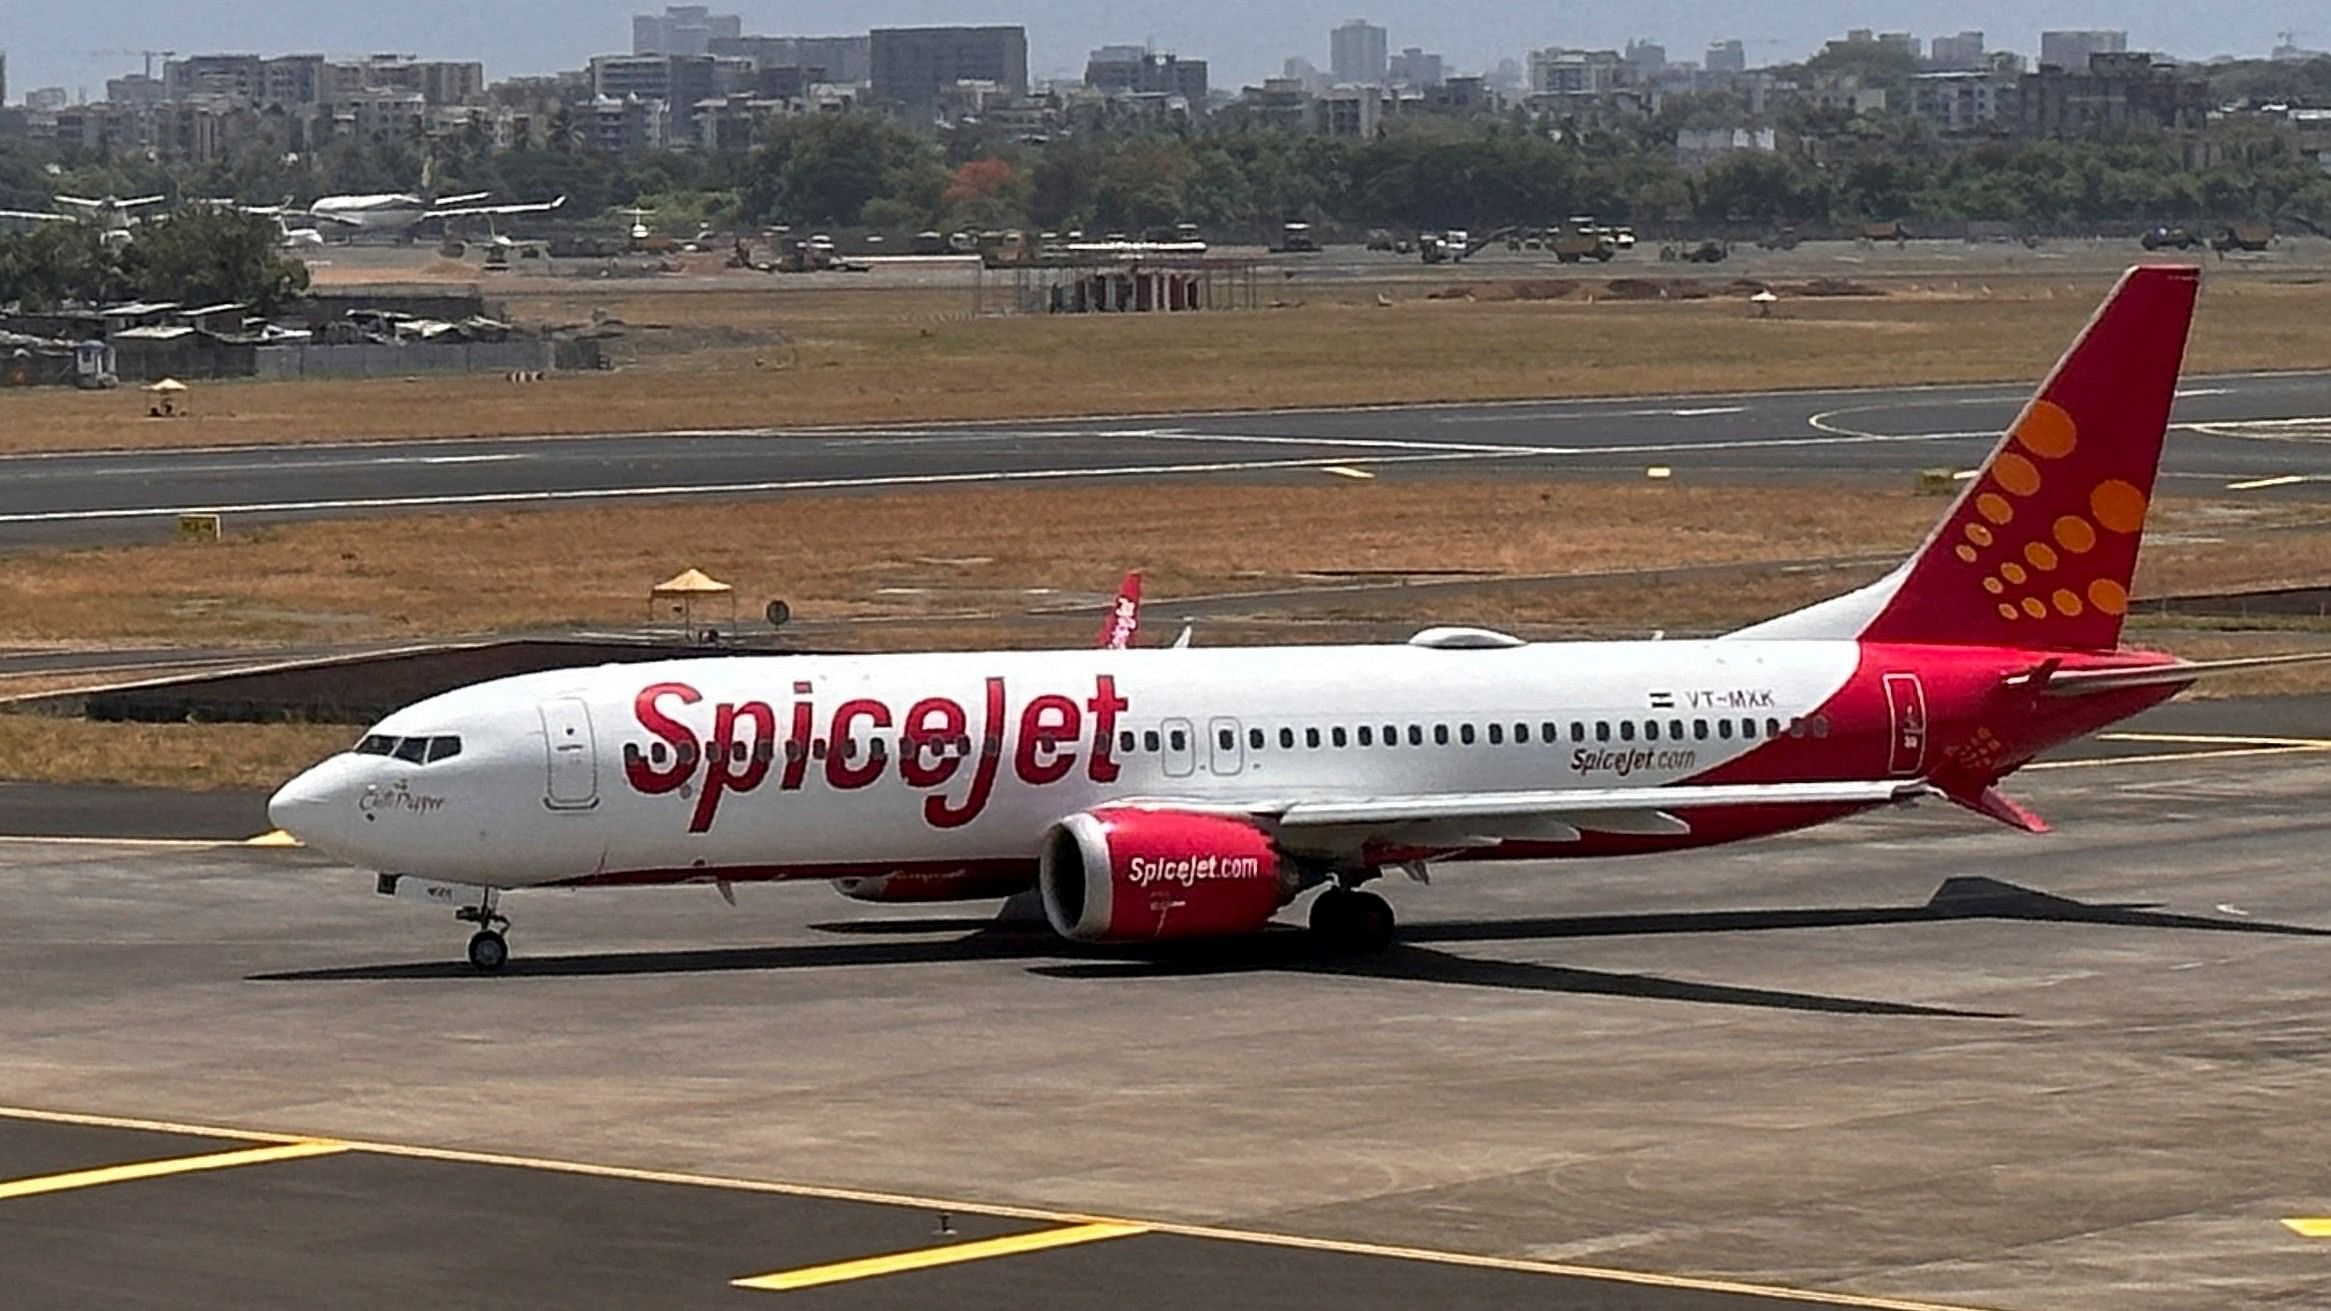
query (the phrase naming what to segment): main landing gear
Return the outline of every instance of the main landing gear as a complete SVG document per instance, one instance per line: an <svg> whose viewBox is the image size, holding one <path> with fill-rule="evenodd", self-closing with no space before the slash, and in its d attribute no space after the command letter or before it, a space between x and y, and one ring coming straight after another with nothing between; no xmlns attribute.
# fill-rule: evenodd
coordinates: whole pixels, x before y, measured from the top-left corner
<svg viewBox="0 0 2331 1311"><path fill-rule="evenodd" d="M457 921L479 925L468 943L466 955L469 964L480 973L496 973L507 963L509 953L504 930L510 926L509 919L497 912L498 894L494 889L484 889L478 904L457 909L455 913Z"/></svg>
<svg viewBox="0 0 2331 1311"><path fill-rule="evenodd" d="M1382 951L1392 944L1397 924L1393 909L1384 898L1343 883L1323 891L1313 903L1309 915L1310 928L1322 946L1337 953L1366 954Z"/></svg>

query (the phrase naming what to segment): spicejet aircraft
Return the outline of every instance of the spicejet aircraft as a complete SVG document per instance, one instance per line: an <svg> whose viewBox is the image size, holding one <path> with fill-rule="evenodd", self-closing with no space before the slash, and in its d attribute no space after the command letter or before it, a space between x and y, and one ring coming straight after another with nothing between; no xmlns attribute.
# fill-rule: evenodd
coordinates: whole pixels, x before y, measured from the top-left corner
<svg viewBox="0 0 2331 1311"><path fill-rule="evenodd" d="M1871 586L1712 641L1535 644L1479 629L1434 628L1396 646L1083 651L697 659L529 674L441 695L389 716L355 746L290 781L269 804L275 822L318 850L382 872L380 889L450 904L476 930L468 960L490 972L508 958L497 897L505 890L826 879L877 902L992 898L1037 889L1051 927L1078 943L1120 943L1251 934L1314 886L1309 923L1326 942L1365 950L1390 941L1392 909L1360 884L1437 861L1606 856L1696 848L1788 831L1934 795L2033 833L2046 826L1996 785L2038 753L2164 701L2202 675L2259 661L2190 663L2117 645L2197 287L2198 271L2181 265L2129 271L1918 553Z"/></svg>

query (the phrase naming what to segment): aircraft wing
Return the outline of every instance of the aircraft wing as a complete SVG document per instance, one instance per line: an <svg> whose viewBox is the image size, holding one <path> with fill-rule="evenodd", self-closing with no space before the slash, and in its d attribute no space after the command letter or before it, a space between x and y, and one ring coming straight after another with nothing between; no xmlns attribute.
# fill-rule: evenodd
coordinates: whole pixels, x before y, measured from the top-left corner
<svg viewBox="0 0 2331 1311"><path fill-rule="evenodd" d="M287 211L278 217L295 218L305 218L320 224L327 224L351 228L361 228L365 226L362 220L332 211L317 211L312 209L307 211Z"/></svg>
<svg viewBox="0 0 2331 1311"><path fill-rule="evenodd" d="M1714 807L1821 807L1902 804L1940 794L1924 780L1885 779L1798 783L1689 785L1285 800L1240 807L1163 800L1117 803L1128 807L1242 815L1270 825L1282 846L1301 851L1349 851L1370 844L1450 849L1485 846L1512 839L1576 841L1583 832L1677 837L1692 832L1689 821L1674 812Z"/></svg>
<svg viewBox="0 0 2331 1311"><path fill-rule="evenodd" d="M453 217L522 214L551 212L564 206L565 199L563 195L547 202L531 202L490 205L461 205L456 207L431 209L424 217L439 219Z"/></svg>
<svg viewBox="0 0 2331 1311"><path fill-rule="evenodd" d="M164 203L168 197L159 194L151 195L119 201L117 207L124 210L149 206Z"/></svg>
<svg viewBox="0 0 2331 1311"><path fill-rule="evenodd" d="M0 210L0 219L48 221L70 221L73 216L50 212L7 210Z"/></svg>

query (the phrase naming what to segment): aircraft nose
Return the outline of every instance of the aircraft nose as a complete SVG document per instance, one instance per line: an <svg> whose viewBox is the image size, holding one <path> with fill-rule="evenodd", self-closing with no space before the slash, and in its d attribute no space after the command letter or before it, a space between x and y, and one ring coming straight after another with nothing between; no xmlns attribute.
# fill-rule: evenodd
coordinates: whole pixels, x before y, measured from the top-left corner
<svg viewBox="0 0 2331 1311"><path fill-rule="evenodd" d="M267 804L267 816L274 826L311 845L325 832L324 817L341 798L334 784L334 771L329 762L307 770L286 783L275 792Z"/></svg>

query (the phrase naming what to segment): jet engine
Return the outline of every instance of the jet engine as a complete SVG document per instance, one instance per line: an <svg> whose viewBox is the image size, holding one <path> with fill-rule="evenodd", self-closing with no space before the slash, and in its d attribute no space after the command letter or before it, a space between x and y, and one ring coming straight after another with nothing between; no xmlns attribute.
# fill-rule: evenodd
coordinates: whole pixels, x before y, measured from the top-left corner
<svg viewBox="0 0 2331 1311"><path fill-rule="evenodd" d="M998 872L964 869L930 872L901 870L882 875L834 879L834 890L855 901L879 904L926 904L962 901L1004 899L1029 890L1030 881L1024 872Z"/></svg>
<svg viewBox="0 0 2331 1311"><path fill-rule="evenodd" d="M1063 937L1083 943L1114 943L1244 935L1260 931L1295 891L1267 834L1241 818L1162 810L1105 808L1069 816L1047 831L1040 850L1038 883L1048 921Z"/></svg>

